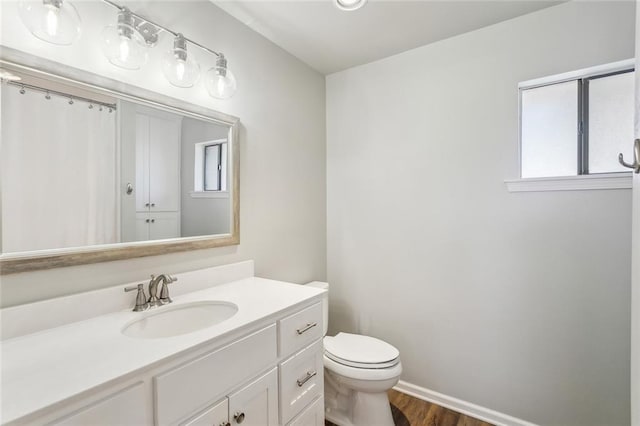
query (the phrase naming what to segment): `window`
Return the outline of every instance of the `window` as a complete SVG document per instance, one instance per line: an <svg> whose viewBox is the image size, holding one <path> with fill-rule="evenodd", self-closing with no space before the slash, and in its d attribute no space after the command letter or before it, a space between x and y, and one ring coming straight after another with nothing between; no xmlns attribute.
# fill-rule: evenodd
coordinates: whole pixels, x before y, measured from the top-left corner
<svg viewBox="0 0 640 426"><path fill-rule="evenodd" d="M195 143L194 186L194 193L218 193L227 191L227 139Z"/></svg>
<svg viewBox="0 0 640 426"><path fill-rule="evenodd" d="M221 191L221 177L222 165L221 152L222 154L221 144L213 144L211 145L205 145L204 150L204 191Z"/></svg>
<svg viewBox="0 0 640 426"><path fill-rule="evenodd" d="M619 63L533 81L520 84L520 132L521 178L561 177L623 172L628 171L617 162L618 152L631 157L634 120L634 73L632 62Z"/></svg>

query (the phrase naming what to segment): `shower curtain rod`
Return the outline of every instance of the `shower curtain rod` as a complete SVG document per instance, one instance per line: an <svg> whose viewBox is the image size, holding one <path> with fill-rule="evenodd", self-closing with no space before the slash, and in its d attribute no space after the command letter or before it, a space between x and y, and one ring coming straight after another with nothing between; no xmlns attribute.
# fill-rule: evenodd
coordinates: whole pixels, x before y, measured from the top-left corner
<svg viewBox="0 0 640 426"><path fill-rule="evenodd" d="M55 95L69 99L69 104L73 104L76 100L84 102L89 104L89 108L91 108L95 105L102 107L108 108L110 113L111 112L116 110L116 103L112 104L94 100L92 99L66 93L37 86L17 81L7 81L6 83L13 86L19 87L22 94L24 94L24 90L27 89L40 92L45 93L45 98L50 99L50 95Z"/></svg>

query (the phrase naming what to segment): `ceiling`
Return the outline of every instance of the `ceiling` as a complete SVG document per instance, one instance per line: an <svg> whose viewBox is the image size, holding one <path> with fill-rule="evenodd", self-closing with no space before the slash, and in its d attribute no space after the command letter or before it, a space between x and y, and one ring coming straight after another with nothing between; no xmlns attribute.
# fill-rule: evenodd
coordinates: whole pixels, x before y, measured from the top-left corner
<svg viewBox="0 0 640 426"><path fill-rule="evenodd" d="M466 1L454 0L412 0L371 0L360 10L349 12L341 11L329 0L210 0L237 19L323 74L328 74L393 55L417 47L477 29L558 4L563 1L529 0Z"/></svg>

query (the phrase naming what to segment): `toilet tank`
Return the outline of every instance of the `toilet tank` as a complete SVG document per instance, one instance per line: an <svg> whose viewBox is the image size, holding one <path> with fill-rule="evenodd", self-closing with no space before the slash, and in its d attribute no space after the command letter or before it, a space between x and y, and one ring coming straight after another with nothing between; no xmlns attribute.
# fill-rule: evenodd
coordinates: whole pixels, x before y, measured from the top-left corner
<svg viewBox="0 0 640 426"><path fill-rule="evenodd" d="M322 302L323 312L323 335L326 336L328 328L328 302L329 304L328 296L329 284L326 282L314 281L306 284L307 286L328 290L323 296Z"/></svg>

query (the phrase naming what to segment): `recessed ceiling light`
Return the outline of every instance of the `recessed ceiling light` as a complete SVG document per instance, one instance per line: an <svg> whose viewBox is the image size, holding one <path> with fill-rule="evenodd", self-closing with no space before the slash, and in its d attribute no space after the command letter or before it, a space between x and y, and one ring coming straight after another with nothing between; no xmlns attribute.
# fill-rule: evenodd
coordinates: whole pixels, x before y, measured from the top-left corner
<svg viewBox="0 0 640 426"><path fill-rule="evenodd" d="M368 1L366 0L334 0L335 5L341 10L350 11L356 10L362 7Z"/></svg>

